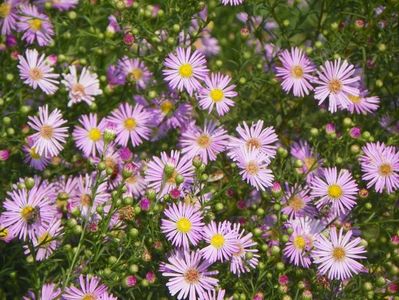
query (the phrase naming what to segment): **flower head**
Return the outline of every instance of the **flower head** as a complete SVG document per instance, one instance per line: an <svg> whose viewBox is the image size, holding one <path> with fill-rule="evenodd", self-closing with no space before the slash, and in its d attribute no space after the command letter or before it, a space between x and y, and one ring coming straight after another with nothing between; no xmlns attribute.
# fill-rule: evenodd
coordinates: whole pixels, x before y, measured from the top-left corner
<svg viewBox="0 0 399 300"><path fill-rule="evenodd" d="M82 127L76 126L73 132L73 138L78 148L82 150L85 156L91 156L95 157L97 153L102 153L104 145L103 137L103 133L105 129L105 120L97 121L97 114L91 114L89 115L84 115L80 117L79 122Z"/></svg>
<svg viewBox="0 0 399 300"><path fill-rule="evenodd" d="M148 84L151 80L152 74L148 69L143 62L138 59L130 59L125 56L118 62L118 67L121 71L126 79L136 85L137 89L145 89Z"/></svg>
<svg viewBox="0 0 399 300"><path fill-rule="evenodd" d="M17 5L19 4L19 0L7 0L0 4L0 21L1 35L6 35L11 34L13 30L17 29L17 22L18 18L17 11Z"/></svg>
<svg viewBox="0 0 399 300"><path fill-rule="evenodd" d="M62 294L62 298L66 300L86 299L91 300L100 300L107 291L107 287L101 283L99 278L95 276L91 277L80 275L79 278L79 283L80 287L71 286L66 288L65 292Z"/></svg>

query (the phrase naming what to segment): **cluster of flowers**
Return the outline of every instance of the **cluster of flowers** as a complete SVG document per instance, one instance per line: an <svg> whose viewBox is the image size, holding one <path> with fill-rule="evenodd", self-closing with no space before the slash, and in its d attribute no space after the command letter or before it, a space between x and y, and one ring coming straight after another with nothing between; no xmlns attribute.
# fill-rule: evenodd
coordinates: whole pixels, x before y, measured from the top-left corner
<svg viewBox="0 0 399 300"><path fill-rule="evenodd" d="M352 113L363 114L371 113L378 109L379 103L379 97L374 96L370 97L361 79L361 70L356 68L345 60L338 59L334 61L326 61L316 73L316 65L298 48L283 51L280 55L281 67L276 67L276 74L282 81L281 85L284 91L288 92L292 90L294 96L303 97L313 91L314 97L321 106L328 97L329 103L328 110L334 114L337 110L348 110Z"/></svg>

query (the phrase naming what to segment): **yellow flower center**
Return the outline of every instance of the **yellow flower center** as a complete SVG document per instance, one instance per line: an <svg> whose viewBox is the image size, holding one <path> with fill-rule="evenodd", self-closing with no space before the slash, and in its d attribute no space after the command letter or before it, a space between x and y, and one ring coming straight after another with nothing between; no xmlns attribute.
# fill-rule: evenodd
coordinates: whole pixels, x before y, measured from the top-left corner
<svg viewBox="0 0 399 300"><path fill-rule="evenodd" d="M178 174L175 169L172 174L166 179L166 182L170 184L176 184L176 177L180 174Z"/></svg>
<svg viewBox="0 0 399 300"><path fill-rule="evenodd" d="M337 184L333 184L328 187L328 196L332 198L337 199L341 197L343 193L343 192L342 188L338 185Z"/></svg>
<svg viewBox="0 0 399 300"><path fill-rule="evenodd" d="M239 243L239 241L236 245L238 250L235 252L233 252L233 256L236 257L240 257L245 255L245 250L242 244L243 243Z"/></svg>
<svg viewBox="0 0 399 300"><path fill-rule="evenodd" d="M131 176L126 179L126 182L131 185L135 184L136 182L137 184L137 177L134 175Z"/></svg>
<svg viewBox="0 0 399 300"><path fill-rule="evenodd" d="M48 125L43 125L40 130L40 134L42 138L47 139L51 139L53 136L53 127L52 127Z"/></svg>
<svg viewBox="0 0 399 300"><path fill-rule="evenodd" d="M307 170L311 170L317 166L316 159L312 157L308 157L304 159L304 163L307 169Z"/></svg>
<svg viewBox="0 0 399 300"><path fill-rule="evenodd" d="M137 124L136 120L132 118L128 118L124 121L124 125L126 129L130 131L136 128Z"/></svg>
<svg viewBox="0 0 399 300"><path fill-rule="evenodd" d="M28 21L31 29L34 31L37 31L41 29L42 27L42 20L35 18L33 19L32 19Z"/></svg>
<svg viewBox="0 0 399 300"><path fill-rule="evenodd" d="M38 238L38 242L41 248L42 247L48 247L52 239L52 236L47 232L45 233Z"/></svg>
<svg viewBox="0 0 399 300"><path fill-rule="evenodd" d="M187 63L186 64L182 64L179 68L179 73L181 77L188 78L192 76L193 74L193 69L191 65Z"/></svg>
<svg viewBox="0 0 399 300"><path fill-rule="evenodd" d="M219 102L224 99L224 94L222 90L220 89L212 89L210 92L210 96L213 101L215 102Z"/></svg>
<svg viewBox="0 0 399 300"><path fill-rule="evenodd" d="M37 209L29 205L27 205L22 209L21 214L22 218L29 224L33 224L36 220L38 216L38 212Z"/></svg>
<svg viewBox="0 0 399 300"><path fill-rule="evenodd" d="M4 3L0 5L0 17L2 18L6 18L10 13L11 9L11 5L6 3Z"/></svg>
<svg viewBox="0 0 399 300"><path fill-rule="evenodd" d="M2 228L0 231L0 239L2 238L6 238L8 236L9 232L7 228Z"/></svg>
<svg viewBox="0 0 399 300"><path fill-rule="evenodd" d="M220 234L215 234L211 239L211 240L210 244L217 249L219 249L223 247L225 242L225 238Z"/></svg>
<svg viewBox="0 0 399 300"><path fill-rule="evenodd" d="M166 100L162 102L160 106L161 111L166 115L170 113L173 108L173 103L171 101L167 100Z"/></svg>
<svg viewBox="0 0 399 300"><path fill-rule="evenodd" d="M259 149L261 146L261 141L257 138L251 138L246 141L246 144L249 149L253 148L254 149Z"/></svg>
<svg viewBox="0 0 399 300"><path fill-rule="evenodd" d="M300 236L298 236L294 238L293 243L294 247L297 249L302 250L304 249L306 245L306 241L304 237Z"/></svg>
<svg viewBox="0 0 399 300"><path fill-rule="evenodd" d="M359 96L352 95L348 95L349 100L353 103L355 104L359 104L361 101L361 97Z"/></svg>
<svg viewBox="0 0 399 300"><path fill-rule="evenodd" d="M130 74L130 79L134 81L138 81L139 80L143 77L143 73L141 69L137 68L136 68L132 70Z"/></svg>
<svg viewBox="0 0 399 300"><path fill-rule="evenodd" d="M72 88L72 92L77 93L84 95L85 93L85 88L82 84L78 83L74 84Z"/></svg>
<svg viewBox="0 0 399 300"><path fill-rule="evenodd" d="M331 93L335 94L341 91L342 87L342 85L340 81L336 79L334 79L329 82L328 87Z"/></svg>
<svg viewBox="0 0 399 300"><path fill-rule="evenodd" d="M248 163L246 167L246 171L251 175L257 175L259 171L259 169L258 165L254 162L252 162L252 161Z"/></svg>
<svg viewBox="0 0 399 300"><path fill-rule="evenodd" d="M80 198L80 202L82 206L90 206L92 202L91 196L87 194L82 194Z"/></svg>
<svg viewBox="0 0 399 300"><path fill-rule="evenodd" d="M82 298L82 300L95 300L97 299L96 296L95 296L92 294L85 294Z"/></svg>
<svg viewBox="0 0 399 300"><path fill-rule="evenodd" d="M37 81L43 79L43 72L37 67L35 67L31 69L30 68L29 75L30 76L32 80Z"/></svg>
<svg viewBox="0 0 399 300"><path fill-rule="evenodd" d="M182 233L187 233L191 230L192 224L190 220L188 218L182 217L176 223L177 230Z"/></svg>
<svg viewBox="0 0 399 300"><path fill-rule="evenodd" d="M193 268L189 268L184 274L184 277L185 281L189 284L196 284L198 283L200 278L200 274L197 269Z"/></svg>
<svg viewBox="0 0 399 300"><path fill-rule="evenodd" d="M303 77L304 72L302 67L298 65L297 65L293 67L292 66L291 73L291 74L293 77L298 79Z"/></svg>
<svg viewBox="0 0 399 300"><path fill-rule="evenodd" d="M31 147L33 148L30 148L29 153L32 159L39 160L41 158L39 154L36 152L36 148L35 147Z"/></svg>
<svg viewBox="0 0 399 300"><path fill-rule="evenodd" d="M344 260L344 259L346 255L345 249L341 247L336 247L333 249L332 256L336 261L340 261Z"/></svg>
<svg viewBox="0 0 399 300"><path fill-rule="evenodd" d="M210 146L211 142L211 138L208 136L210 135L202 134L197 138L197 143L199 147L204 148L208 148Z"/></svg>
<svg viewBox="0 0 399 300"><path fill-rule="evenodd" d="M97 128L92 128L88 133L88 135L89 139L93 141L94 142L96 142L101 139L101 131Z"/></svg>
<svg viewBox="0 0 399 300"><path fill-rule="evenodd" d="M382 176L388 176L392 174L393 172L392 166L390 164L386 163L385 163L379 166L379 174Z"/></svg>
<svg viewBox="0 0 399 300"><path fill-rule="evenodd" d="M304 208L305 204L305 203L301 197L297 195L295 195L289 199L289 207L293 209L296 213L297 212Z"/></svg>

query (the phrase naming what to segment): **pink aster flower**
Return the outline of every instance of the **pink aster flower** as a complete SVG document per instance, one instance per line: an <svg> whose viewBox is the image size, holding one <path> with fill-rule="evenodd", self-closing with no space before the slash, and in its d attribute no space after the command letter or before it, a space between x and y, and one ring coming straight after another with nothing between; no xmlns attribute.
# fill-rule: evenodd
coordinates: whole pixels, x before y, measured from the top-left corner
<svg viewBox="0 0 399 300"><path fill-rule="evenodd" d="M149 114L140 104L136 104L134 108L128 103L125 103L120 105L118 109L114 110L112 114L108 119L108 120L116 125L116 142L120 145L126 147L130 139L130 141L134 147L140 145L144 140L148 140L150 135L149 121L151 116Z"/></svg>
<svg viewBox="0 0 399 300"><path fill-rule="evenodd" d="M55 109L49 114L47 105L39 107L39 116L29 116L29 120L28 125L37 132L30 136L34 141L33 145L39 155L43 155L47 157L52 156L58 155L63 148L63 144L66 142L68 127L60 127L66 123L66 121L62 119L62 115L59 109Z"/></svg>
<svg viewBox="0 0 399 300"><path fill-rule="evenodd" d="M380 98L376 96L370 96L372 97L367 96L369 91L365 90L361 90L358 96L352 95L348 95L348 97L351 102L348 107L348 110L352 113L365 115L374 112L379 108Z"/></svg>
<svg viewBox="0 0 399 300"><path fill-rule="evenodd" d="M5 36L11 34L13 30L17 30L17 22L18 18L17 13L17 7L20 1L21 0L7 0L0 4L0 21L1 35Z"/></svg>
<svg viewBox="0 0 399 300"><path fill-rule="evenodd" d="M359 96L359 90L355 87L361 78L358 76L354 76L355 70L354 66L350 64L345 60L341 63L341 58L332 62L327 60L321 68L321 71L318 71L318 77L314 82L318 85L315 89L315 99L319 100L319 105L323 103L327 97L329 100L329 109L332 113L336 112L338 107L345 109L347 109L351 103L348 95Z"/></svg>
<svg viewBox="0 0 399 300"><path fill-rule="evenodd" d="M284 195L283 200L284 206L282 212L287 215L291 219L295 219L300 217L311 216L315 216L316 212L315 208L311 205L312 200L309 194L310 190L306 187L294 186L290 188L287 187L288 189Z"/></svg>
<svg viewBox="0 0 399 300"><path fill-rule="evenodd" d="M63 228L59 219L54 218L50 223L43 226L36 232L36 234L32 240L34 246L36 250L36 260L41 261L49 257L55 250L58 246L58 239L62 234ZM30 250L27 246L26 249L25 254L30 254Z"/></svg>
<svg viewBox="0 0 399 300"><path fill-rule="evenodd" d="M19 189L13 190L6 195L8 195L3 204L5 210L2 216L3 226L7 227L17 236L21 239L26 239L27 235L31 239L35 239L35 233L40 230L40 227L50 223L55 214L55 207L51 204L47 195L49 191L48 188L42 185L35 185L32 189L28 190L24 189Z"/></svg>
<svg viewBox="0 0 399 300"><path fill-rule="evenodd" d="M337 215L343 214L351 210L356 204L356 200L358 189L357 184L348 170L340 170L338 174L337 168L327 168L323 170L323 174L314 178L311 185L311 197L320 198L316 201L316 205L319 209L327 205L330 205L333 213Z"/></svg>
<svg viewBox="0 0 399 300"><path fill-rule="evenodd" d="M249 150L253 149L265 154L268 157L274 157L276 152L276 148L275 144L278 140L278 138L273 127L263 127L264 121L260 120L255 123L252 123L250 127L248 125L245 121L241 124L237 126L236 130L239 135L239 138L235 137L231 137L230 141L228 145L229 150L228 154L231 158L236 159L238 154L241 150L242 146Z"/></svg>
<svg viewBox="0 0 399 300"><path fill-rule="evenodd" d="M312 61L305 55L301 49L296 47L289 50L285 50L280 54L279 58L282 63L282 67L276 67L277 73L276 75L282 79L282 87L284 91L288 93L292 89L294 96L303 97L309 94L313 89L311 82L315 79L311 74L315 71L315 67Z"/></svg>
<svg viewBox="0 0 399 300"><path fill-rule="evenodd" d="M27 4L20 7L20 14L17 25L18 27L18 31L23 33L22 39L26 41L29 44L33 44L35 39L40 46L45 46L49 45L52 41L52 37L54 34L53 26L50 21L47 15L39 12L36 6Z"/></svg>
<svg viewBox="0 0 399 300"><path fill-rule="evenodd" d="M230 262L230 271L234 274L239 276L243 273L249 272L251 268L252 269L256 268L259 262L258 257L259 259L258 250L254 247L258 244L252 240L252 233L245 234L245 230L240 230L240 224L234 224L233 227L237 234L235 242L238 250L233 253ZM247 257L250 256L250 258Z"/></svg>
<svg viewBox="0 0 399 300"><path fill-rule="evenodd" d="M112 294L105 292L104 294L100 296L99 300L118 300L118 298Z"/></svg>
<svg viewBox="0 0 399 300"><path fill-rule="evenodd" d="M206 65L206 60L203 54L196 50L193 53L191 47L185 49L180 47L176 49L177 55L171 52L165 60L164 64L167 69L163 70L164 78L172 89L177 89L181 92L184 88L191 96L195 90L196 91L201 88L201 83L205 78L208 72Z"/></svg>
<svg viewBox="0 0 399 300"><path fill-rule="evenodd" d="M319 158L318 154L314 151L307 141L301 141L292 144L290 152L293 157L302 161L303 165L302 169L302 173L306 175L306 179L309 184L315 175L320 173L322 162Z"/></svg>
<svg viewBox="0 0 399 300"><path fill-rule="evenodd" d="M178 205L174 204L170 205L164 212L167 219L162 219L161 229L169 241L176 247L182 247L188 250L191 243L195 247L202 238L202 231L204 224L202 221L203 218L199 208L192 205L179 202Z"/></svg>
<svg viewBox="0 0 399 300"><path fill-rule="evenodd" d="M352 234L351 230L344 234L343 233L343 228L341 228L338 235L335 227L331 227L329 235L329 239L322 235L320 237L315 243L315 249L313 253L314 262L319 265L318 268L319 272L323 275L327 274L328 278L332 280L334 279L343 280L351 278L355 274L364 271L364 266L356 260L365 258L362 254L367 252L360 244L361 240L359 237L351 240Z"/></svg>
<svg viewBox="0 0 399 300"><path fill-rule="evenodd" d="M43 155L39 155L36 150L37 149L33 146L34 144L34 140L32 137L28 137L27 140L27 144L23 146L23 151L25 154L24 162L27 163L33 168L40 171L44 170L48 165L49 163L50 165L51 160Z"/></svg>
<svg viewBox="0 0 399 300"><path fill-rule="evenodd" d="M362 179L368 182L367 187L369 188L373 186L378 193L382 193L385 188L388 193L396 191L399 187L399 152L392 146L387 146L383 143L378 142L376 143L368 143L362 149L364 154L360 158L361 169L363 174Z"/></svg>
<svg viewBox="0 0 399 300"><path fill-rule="evenodd" d="M147 166L146 176L145 178L148 183L148 187L155 189L158 194L162 197L173 189L180 185L185 186L189 186L193 181L193 176L194 172L191 160L184 156L181 156L180 152L172 150L170 156L166 152L162 152L160 158L154 156Z"/></svg>
<svg viewBox="0 0 399 300"><path fill-rule="evenodd" d="M104 149L103 133L106 125L105 120L97 121L97 114L91 114L89 115L84 115L80 117L79 122L83 127L76 126L73 132L73 138L76 144L77 148L83 151L85 156L91 156L95 157L97 153L101 153Z"/></svg>
<svg viewBox="0 0 399 300"><path fill-rule="evenodd" d="M94 96L101 95L102 93L97 75L97 74L90 72L85 66L81 71L80 76L77 75L76 67L74 65L69 67L70 74L63 74L64 78L62 81L69 93L69 100L68 105L69 107L75 104L83 101L89 105L93 103L95 99Z"/></svg>
<svg viewBox="0 0 399 300"><path fill-rule="evenodd" d="M3 242L8 243L15 238L15 236L13 232L3 224L4 216L2 215L0 215L0 240L5 241Z"/></svg>
<svg viewBox="0 0 399 300"><path fill-rule="evenodd" d="M270 161L268 157L265 153L258 150L252 149L248 149L243 146L238 154L237 160L237 164L240 170L240 174L245 181L258 190L264 191L266 188L271 186L274 179L272 172L268 167Z"/></svg>
<svg viewBox="0 0 399 300"><path fill-rule="evenodd" d="M211 277L218 274L218 271L208 271L208 267L211 265L208 261L204 261L201 259L201 255L199 251L192 252L188 251L185 251L180 253L179 252L169 257L168 262L164 266L162 275L165 277L169 277L169 281L166 285L169 289L170 294L173 296L177 295L177 299L183 299L196 300L198 296L205 294L208 291L213 290L218 283L218 279Z"/></svg>
<svg viewBox="0 0 399 300"><path fill-rule="evenodd" d="M131 175L125 179L125 185L127 189L127 194L135 197L140 196L144 194L147 183L145 180L143 173L144 173L143 168L143 164L140 162L135 162L133 163L129 163L133 166L132 168L128 167L131 169ZM126 169L126 164L125 167Z"/></svg>
<svg viewBox="0 0 399 300"><path fill-rule="evenodd" d="M221 0L221 3L226 6L227 5L235 6L238 5L242 4L245 1L243 0Z"/></svg>
<svg viewBox="0 0 399 300"><path fill-rule="evenodd" d="M209 114L215 106L218 116L221 116L228 112L233 105L234 107L234 101L230 100L238 95L238 93L234 91L235 85L230 85L231 79L229 76L218 73L213 73L205 78L205 88L200 88L198 98L200 107L204 110L208 110Z"/></svg>
<svg viewBox="0 0 399 300"><path fill-rule="evenodd" d="M95 213L97 206L103 204L109 200L110 196L107 190L107 182L103 182L96 186L95 178L95 174L87 174L84 176L81 175L78 179L76 192L74 197L70 198L68 206L70 212L74 210L72 209L78 208L84 218L89 217Z"/></svg>
<svg viewBox="0 0 399 300"><path fill-rule="evenodd" d="M131 59L125 56L118 61L118 67L121 71L126 79L136 85L136 89L145 89L151 80L152 74L148 69L143 62L138 59Z"/></svg>
<svg viewBox="0 0 399 300"><path fill-rule="evenodd" d="M75 8L79 2L79 0L38 0L39 3L42 4L50 3L52 8L54 8L60 11L66 11Z"/></svg>
<svg viewBox="0 0 399 300"><path fill-rule="evenodd" d="M41 290L40 297L37 299L44 300L52 300L57 299L60 297L61 293L61 289L57 287L54 283L48 283L43 285ZM23 299L25 300L29 300L32 299L33 298L28 297L24 297ZM33 297L34 300L36 298L34 297Z"/></svg>
<svg viewBox="0 0 399 300"><path fill-rule="evenodd" d="M62 298L66 300L87 299L99 300L107 291L107 287L101 283L99 278L95 276L91 277L86 276L86 279L83 275L79 275L79 281L80 287L78 288L74 286L68 287L62 295Z"/></svg>
<svg viewBox="0 0 399 300"><path fill-rule="evenodd" d="M233 255L235 253L239 252L239 246L237 241L238 235L237 231L232 229L232 224L227 221L217 223L211 220L211 223L207 225L203 228L203 238L207 245L205 248L201 249L201 253L204 259L208 260L211 263L218 261L222 262L230 259Z"/></svg>
<svg viewBox="0 0 399 300"><path fill-rule="evenodd" d="M283 251L284 255L288 260L289 262L295 264L293 265L309 268L311 264L311 254L314 246L314 242L319 238L319 234L325 227L317 220L311 219L307 217L303 218L301 217L291 222L290 227L294 230L290 237Z"/></svg>
<svg viewBox="0 0 399 300"><path fill-rule="evenodd" d="M34 89L38 87L47 94L50 95L54 94L58 87L57 88L58 81L54 80L60 76L57 74L53 73L53 68L49 64L46 59L43 53L39 58L39 52L35 49L31 50L27 49L25 53L26 58L20 55L18 56L19 62L18 66L20 77L24 82L26 84L30 86Z"/></svg>
<svg viewBox="0 0 399 300"><path fill-rule="evenodd" d="M199 155L204 163L207 164L208 160L212 161L216 160L217 154L224 151L228 138L229 138L226 131L222 126L219 126L215 123L206 121L203 129L198 127L194 125L189 127L182 135L180 140L182 148L182 153L187 155L186 156L192 160L195 156Z"/></svg>

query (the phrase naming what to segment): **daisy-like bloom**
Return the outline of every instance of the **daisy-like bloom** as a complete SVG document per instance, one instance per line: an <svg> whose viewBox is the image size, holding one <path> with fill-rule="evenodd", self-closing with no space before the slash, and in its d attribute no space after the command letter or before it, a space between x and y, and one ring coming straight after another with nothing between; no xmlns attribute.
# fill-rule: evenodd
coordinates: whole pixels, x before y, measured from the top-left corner
<svg viewBox="0 0 399 300"><path fill-rule="evenodd" d="M50 158L38 154L35 147L33 146L34 144L34 139L31 138L33 137L28 137L27 140L27 144L23 146L23 151L25 152L25 156L24 160L26 164L27 163L33 168L40 171L44 170L50 162Z"/></svg>
<svg viewBox="0 0 399 300"><path fill-rule="evenodd" d="M262 190L263 191L268 187L272 186L272 182L274 178L271 170L267 168L270 162L269 158L266 154L255 149L247 149L246 147L242 147L240 152L238 154L237 160L237 164L240 169L240 174L245 181L258 190Z"/></svg>
<svg viewBox="0 0 399 300"><path fill-rule="evenodd" d="M240 230L240 224L233 224L233 230L235 230L237 234L235 242L238 250L232 253L232 257L230 263L230 271L234 274L239 276L243 273L249 272L251 268L254 269L258 265L259 259L258 261L259 255L257 254L258 250L254 247L258 244L252 240L252 233L245 234L245 230ZM250 258L247 258L249 254Z"/></svg>
<svg viewBox="0 0 399 300"><path fill-rule="evenodd" d="M99 80L97 74L90 72L85 66L82 70L80 76L77 75L77 71L75 65L69 67L70 74L63 74L64 78L62 81L66 88L69 92L69 100L68 105L69 107L75 104L83 101L89 105L93 103L95 99L94 96L101 95L102 91L100 88Z"/></svg>
<svg viewBox="0 0 399 300"><path fill-rule="evenodd" d="M351 230L344 234L343 233L343 228L341 228L338 235L336 228L332 227L329 233L329 239L322 235L320 235L319 239L315 241L315 249L313 252L314 262L319 265L318 268L319 272L323 275L327 274L328 278L332 280L336 279L343 280L350 278L354 275L364 270L364 266L355 259L362 259L366 258L362 254L367 252L361 244L360 246L361 238L357 237L351 241L352 234Z"/></svg>
<svg viewBox="0 0 399 300"><path fill-rule="evenodd" d="M203 257L211 263L218 261L222 262L228 260L232 257L234 253L238 253L240 251L237 239L238 239L238 232L232 228L232 224L227 221L217 223L211 220L211 223L207 225L203 228L203 239L208 245L204 248L200 250Z"/></svg>
<svg viewBox="0 0 399 300"><path fill-rule="evenodd" d="M77 148L83 151L84 155L89 156L95 157L97 153L102 153L104 145L103 137L103 133L106 125L104 119L98 122L96 114L91 114L89 115L84 115L80 117L79 121L82 127L76 126L73 132L73 138L76 144Z"/></svg>
<svg viewBox="0 0 399 300"><path fill-rule="evenodd" d="M69 211L71 211L75 208L79 209L83 217L90 217L96 210L97 206L102 204L106 202L110 197L107 191L107 183L103 182L99 185L95 188L95 180L95 174L91 175L87 174L84 176L80 176L78 180L76 193L74 197L70 198L69 203ZM95 193L93 197L93 191L94 187L95 189Z"/></svg>
<svg viewBox="0 0 399 300"><path fill-rule="evenodd" d="M369 143L362 148L363 154L360 158L361 169L363 173L362 179L368 182L367 185L368 188L374 186L377 192L382 193L385 188L388 193L392 193L399 188L399 152L392 146L387 146L383 143L378 142L376 143Z"/></svg>
<svg viewBox="0 0 399 300"><path fill-rule="evenodd" d="M351 102L348 107L348 109L351 113L360 114L366 115L366 114L375 112L379 107L380 99L379 97L375 96L368 97L368 91L366 90L361 90L358 96L350 95L348 95L348 97Z"/></svg>
<svg viewBox="0 0 399 300"><path fill-rule="evenodd" d="M219 126L215 123L206 121L203 129L196 126L190 126L182 135L180 140L182 148L182 153L186 155L191 159L198 155L199 155L204 163L207 164L208 160L212 161L216 160L217 154L224 151L226 143L229 138L226 131L222 126Z"/></svg>
<svg viewBox="0 0 399 300"><path fill-rule="evenodd" d="M51 283L47 284L42 285L41 296L39 299L44 300L51 300L58 299L58 298L61 294L61 289L57 287L56 286L55 284Z"/></svg>
<svg viewBox="0 0 399 300"><path fill-rule="evenodd" d="M148 183L148 187L154 189L162 197L174 189L181 185L183 187L191 185L193 181L193 176L194 172L191 160L184 156L181 156L180 152L172 150L170 156L166 152L162 152L160 158L154 156L147 166L146 176L145 178Z"/></svg>
<svg viewBox="0 0 399 300"><path fill-rule="evenodd" d="M228 112L233 105L234 107L234 101L230 100L238 95L238 93L234 91L235 85L229 85L231 80L229 76L218 73L213 73L205 78L205 88L200 88L198 98L201 109L208 110L209 114L215 106L217 112L219 116L221 116Z"/></svg>
<svg viewBox="0 0 399 300"><path fill-rule="evenodd" d="M19 32L23 32L22 40L23 39L29 44L33 44L36 39L39 46L45 46L49 45L52 41L52 37L54 34L53 26L50 21L47 15L39 12L36 6L27 4L20 7L20 14L17 25Z"/></svg>
<svg viewBox="0 0 399 300"><path fill-rule="evenodd" d="M125 179L125 185L127 189L127 190L126 194L135 197L143 195L147 184L144 177L143 178L142 169L142 163L138 162L133 162L135 163L130 163L135 166L134 167L130 169L132 173L129 177Z"/></svg>
<svg viewBox="0 0 399 300"><path fill-rule="evenodd" d="M136 104L134 108L128 103L123 103L125 104L121 104L119 108L113 111L112 115L107 120L116 125L116 143L124 147L128 145L129 139L134 147L140 145L144 140L148 140L151 131L149 127L149 121L151 117L149 113L139 104Z"/></svg>
<svg viewBox="0 0 399 300"><path fill-rule="evenodd" d="M234 6L242 4L245 1L243 0L221 0L221 3L226 6L226 5L230 5Z"/></svg>
<svg viewBox="0 0 399 300"><path fill-rule="evenodd" d="M18 18L17 13L17 4L18 6L20 0L7 0L0 4L0 21L1 35L5 36L6 35L11 34L13 30L17 29L17 22Z"/></svg>
<svg viewBox="0 0 399 300"><path fill-rule="evenodd" d="M292 144L290 152L293 157L302 161L303 165L302 169L302 173L307 174L306 177L308 183L310 183L313 178L315 174L320 174L320 167L322 164L322 160L320 160L318 155L314 151L307 141L300 141Z"/></svg>
<svg viewBox="0 0 399 300"><path fill-rule="evenodd" d="M237 126L236 130L240 138L232 137L228 145L229 151L229 156L234 159L236 159L239 152L241 152L241 148L244 147L248 150L255 149L269 157L274 157L276 153L276 146L273 144L278 141L278 138L273 127L269 127L263 128L263 122L264 121L260 120L255 123L252 123L250 127L248 125L245 121Z"/></svg>
<svg viewBox="0 0 399 300"><path fill-rule="evenodd" d="M202 221L203 218L199 208L192 205L179 202L178 205L174 204L170 205L164 212L167 219L162 219L161 229L169 241L176 247L182 247L185 249L189 249L190 244L196 246L202 238L202 231L204 224Z"/></svg>
<svg viewBox="0 0 399 300"><path fill-rule="evenodd" d="M62 299L69 300L85 299L90 300L99 300L107 291L107 287L101 283L99 278L95 276L91 277L86 276L86 279L83 275L79 275L79 281L80 287L78 288L74 286L68 287L62 295Z"/></svg>
<svg viewBox="0 0 399 300"><path fill-rule="evenodd" d="M0 240L4 241L4 242L8 243L15 238L14 233L8 228L3 225L3 220L4 218L1 214L0 217Z"/></svg>
<svg viewBox="0 0 399 300"><path fill-rule="evenodd" d="M361 78L358 76L354 76L355 70L354 66L350 64L345 60L341 63L341 58L332 62L327 60L321 68L321 71L318 71L318 77L313 81L318 85L315 89L315 99L319 100L319 106L324 102L326 98L329 98L329 111L333 113L336 112L338 107L345 109L347 109L351 102L348 95L359 96L359 90L355 87Z"/></svg>
<svg viewBox="0 0 399 300"><path fill-rule="evenodd" d="M168 263L164 264L163 269L164 271L162 275L170 278L166 285L169 289L170 294L174 297L177 293L177 299L183 299L196 300L198 296L205 294L205 293L214 289L218 283L218 279L211 277L218 274L218 271L208 271L208 267L212 264L209 262L201 259L201 255L199 251L192 252L184 251L185 252L175 254L168 258Z"/></svg>
<svg viewBox="0 0 399 300"><path fill-rule="evenodd" d="M283 251L284 255L290 262L297 266L308 268L311 264L311 252L314 246L314 242L318 239L320 233L324 228L321 223L317 220L311 219L307 217L303 218L299 218L291 222L290 227L294 230L290 237Z"/></svg>
<svg viewBox="0 0 399 300"><path fill-rule="evenodd" d="M309 189L305 187L297 187L293 186L287 190L284 196L282 201L285 205L282 210L283 213L287 215L291 219L295 219L300 217L309 216L314 216L316 212L315 208L311 204L312 200L309 194Z"/></svg>
<svg viewBox="0 0 399 300"><path fill-rule="evenodd" d="M34 246L36 250L36 260L41 261L49 257L54 251L57 247L58 242L57 240L62 233L63 228L59 219L54 218L49 225L42 226L37 232L35 236L32 240ZM26 248L25 254L30 254L30 249Z"/></svg>
<svg viewBox="0 0 399 300"><path fill-rule="evenodd" d="M28 190L24 189L17 189L7 193L7 197L3 205L5 210L3 214L2 224L10 230L21 239L26 239L28 235L30 240L35 238L35 234L40 228L40 227L50 223L55 214L55 207L51 205L47 195L49 190L48 187L41 185L35 185L32 189Z"/></svg>
<svg viewBox="0 0 399 300"><path fill-rule="evenodd" d="M315 67L312 61L305 55L301 49L296 47L289 50L285 50L280 54L279 58L282 64L282 67L276 67L277 74L276 75L283 80L281 85L284 91L288 93L292 89L294 96L303 97L308 94L314 89L310 83L315 78L311 75L315 71Z"/></svg>
<svg viewBox="0 0 399 300"><path fill-rule="evenodd" d="M215 289L212 289L203 294L199 295L199 300L224 300L225 298L225 290L221 289L220 288L217 292Z"/></svg>
<svg viewBox="0 0 399 300"><path fill-rule="evenodd" d="M185 49L180 47L176 49L177 55L171 52L165 60L164 64L167 69L163 70L164 78L172 89L177 89L181 92L184 88L188 92L190 96L196 91L201 88L201 83L205 78L208 72L206 65L206 60L203 54L196 50L193 53L191 47Z"/></svg>
<svg viewBox="0 0 399 300"><path fill-rule="evenodd" d="M118 65L119 68L122 72L127 80L135 84L137 89L145 89L152 78L152 74L141 60L137 59L131 59L126 56L119 60Z"/></svg>
<svg viewBox="0 0 399 300"><path fill-rule="evenodd" d="M34 145L37 154L42 155L46 157L52 157L58 155L61 151L68 135L68 127L62 127L66 122L62 117L61 111L58 109L53 110L49 115L47 104L46 106L39 107L39 116L29 116L29 120L28 125L37 132L30 136L34 141L33 147Z"/></svg>
<svg viewBox="0 0 399 300"><path fill-rule="evenodd" d="M323 170L322 175L314 178L311 185L311 196L320 199L316 201L317 208L320 209L326 205L331 205L332 212L337 215L343 214L351 210L356 203L356 198L358 191L358 187L356 182L349 171L344 169L338 172L336 167L332 168L327 168Z"/></svg>
<svg viewBox="0 0 399 300"><path fill-rule="evenodd" d="M39 52L35 49L32 50L28 49L25 53L25 57L18 55L19 62L18 66L20 77L24 82L26 84L30 86L34 89L38 87L47 94L50 95L54 94L58 88L57 86L58 82L56 79L60 75L53 73L53 68L49 64L44 54L39 57Z"/></svg>

